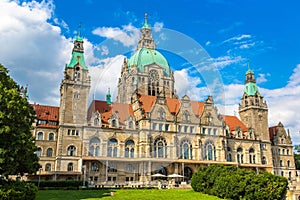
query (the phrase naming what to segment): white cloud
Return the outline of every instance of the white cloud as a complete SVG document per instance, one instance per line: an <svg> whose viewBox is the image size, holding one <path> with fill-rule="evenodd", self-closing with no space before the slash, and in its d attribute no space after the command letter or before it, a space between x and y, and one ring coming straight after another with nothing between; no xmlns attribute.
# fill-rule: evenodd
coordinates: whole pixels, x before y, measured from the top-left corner
<svg viewBox="0 0 300 200"><path fill-rule="evenodd" d="M109 58L104 59L100 61L102 63L98 65L99 66L89 68L89 73L91 77L91 83L92 83L90 91L90 99L92 99L95 95L96 99L100 99L105 100L105 96L107 93L108 88L110 88L112 99L115 100L117 96L117 92L118 78L120 77L121 69L124 60L124 56L122 55L117 55L117 56Z"/></svg>
<svg viewBox="0 0 300 200"><path fill-rule="evenodd" d="M5 44L5 48L0 48L0 61L9 69L12 76L20 85L28 85L31 102L38 101L45 104L59 104L59 83L63 75L64 63L70 58L72 46L71 40L62 36L60 27L48 23L52 16L54 7L52 1L43 1L39 3L35 1L19 4L13 1L0 1L0 31L1 35L0 40L0 44ZM54 97L53 100L49 96Z"/></svg>
<svg viewBox="0 0 300 200"><path fill-rule="evenodd" d="M211 43L212 42L208 41L204 44L207 46L211 44Z"/></svg>
<svg viewBox="0 0 300 200"><path fill-rule="evenodd" d="M240 56L232 57L234 56L220 56L222 57L214 58L212 59L215 66L219 69L224 68L226 66L236 63L242 62L244 59Z"/></svg>
<svg viewBox="0 0 300 200"><path fill-rule="evenodd" d="M155 22L154 25L153 29L155 33L156 32L160 32L162 29L164 25L163 22Z"/></svg>
<svg viewBox="0 0 300 200"><path fill-rule="evenodd" d="M257 76L256 80L258 84L262 83L267 82L267 77L271 76L269 73L265 74L260 73L259 75L258 73L258 78Z"/></svg>
<svg viewBox="0 0 300 200"><path fill-rule="evenodd" d="M127 47L131 46L136 45L140 36L140 30L130 24L122 26L122 30L118 27L99 27L94 30L93 29L93 34L110 39L120 42L125 46Z"/></svg>
<svg viewBox="0 0 300 200"><path fill-rule="evenodd" d="M239 41L244 39L248 39L252 37L251 35L247 34L243 34L238 36L232 37L222 42L224 43L232 41Z"/></svg>
<svg viewBox="0 0 300 200"><path fill-rule="evenodd" d="M293 70L293 73L290 78L288 84L288 86L294 86L299 84L300 82L300 64L296 65L298 66Z"/></svg>

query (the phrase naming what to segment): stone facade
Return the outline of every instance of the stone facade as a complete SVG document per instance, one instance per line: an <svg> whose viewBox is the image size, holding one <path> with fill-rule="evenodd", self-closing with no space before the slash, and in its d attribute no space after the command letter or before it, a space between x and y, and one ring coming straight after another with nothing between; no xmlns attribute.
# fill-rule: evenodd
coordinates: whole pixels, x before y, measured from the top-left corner
<svg viewBox="0 0 300 200"><path fill-rule="evenodd" d="M88 180L90 185L122 185L130 184L151 185L154 178L153 174L159 173L167 176L174 173L185 176L184 180L189 181L193 173L202 165L217 164L233 165L250 169L267 171L286 177L290 180L295 180L296 174L291 139L281 123L274 127L268 128L268 108L266 103L257 88L253 72L249 69L246 74L245 89L239 107L240 120L237 116L226 116L219 113L216 107L212 96L208 96L203 102L193 101L186 95L179 99L174 88L174 76L165 58L157 50L146 18L145 23L141 31L142 35L137 47L136 53L130 59L125 59L119 81L117 102L112 102L108 93L106 101L95 100L88 106L88 96L90 85L90 79L88 75L88 69L85 65L82 39L78 36L75 41L70 64L66 65L64 78L61 84L61 96L60 107L33 105L37 113L37 119L33 132L35 136L42 169L40 173L42 179L58 180L75 179Z"/></svg>

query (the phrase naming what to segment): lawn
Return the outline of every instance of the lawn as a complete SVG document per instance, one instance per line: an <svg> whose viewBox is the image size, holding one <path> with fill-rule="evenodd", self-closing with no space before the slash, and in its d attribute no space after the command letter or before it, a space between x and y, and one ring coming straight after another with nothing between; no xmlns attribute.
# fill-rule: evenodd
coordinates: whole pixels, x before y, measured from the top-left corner
<svg viewBox="0 0 300 200"><path fill-rule="evenodd" d="M68 199L73 200L97 200L101 199L102 200L109 199L132 200L139 199L148 200L157 199L168 200L166 199L179 200L185 199L194 200L219 200L219 198L199 193L192 190L168 190L146 189L122 189L118 190L41 190L37 193L36 200L64 200ZM114 191L114 196L110 196L110 192Z"/></svg>

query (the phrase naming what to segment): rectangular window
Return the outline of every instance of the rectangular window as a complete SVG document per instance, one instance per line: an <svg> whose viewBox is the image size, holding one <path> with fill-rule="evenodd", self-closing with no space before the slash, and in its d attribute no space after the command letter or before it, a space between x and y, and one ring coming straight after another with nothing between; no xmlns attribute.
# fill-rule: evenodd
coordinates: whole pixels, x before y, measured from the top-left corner
<svg viewBox="0 0 300 200"><path fill-rule="evenodd" d="M280 149L278 149L278 155L280 155Z"/></svg>
<svg viewBox="0 0 300 200"><path fill-rule="evenodd" d="M203 127L202 130L202 134L206 134L206 128Z"/></svg>
<svg viewBox="0 0 300 200"><path fill-rule="evenodd" d="M68 130L68 135L72 134L71 133L71 130L69 128Z"/></svg>
<svg viewBox="0 0 300 200"><path fill-rule="evenodd" d="M75 135L75 130L73 129L72 131L72 135Z"/></svg>
<svg viewBox="0 0 300 200"><path fill-rule="evenodd" d="M211 129L209 128L206 130L208 131L208 135L212 134L211 133Z"/></svg>
<svg viewBox="0 0 300 200"><path fill-rule="evenodd" d="M187 133L188 127L189 126L184 126L184 132Z"/></svg>
<svg viewBox="0 0 300 200"><path fill-rule="evenodd" d="M214 129L214 135L217 135L217 129Z"/></svg>
<svg viewBox="0 0 300 200"><path fill-rule="evenodd" d="M159 131L162 131L163 127L163 124L159 124Z"/></svg>
<svg viewBox="0 0 300 200"><path fill-rule="evenodd" d="M108 177L108 181L111 181L111 177L109 175Z"/></svg>
<svg viewBox="0 0 300 200"><path fill-rule="evenodd" d="M49 125L56 126L57 124L57 122L55 121L49 121Z"/></svg>
<svg viewBox="0 0 300 200"><path fill-rule="evenodd" d="M190 133L193 133L194 131L194 127L192 127L194 126L190 127Z"/></svg>
<svg viewBox="0 0 300 200"><path fill-rule="evenodd" d="M79 130L76 130L76 136L80 135L79 134Z"/></svg>
<svg viewBox="0 0 300 200"><path fill-rule="evenodd" d="M165 131L169 131L169 124L165 124Z"/></svg>
<svg viewBox="0 0 300 200"><path fill-rule="evenodd" d="M153 123L152 126L152 130L156 130L156 123Z"/></svg>
<svg viewBox="0 0 300 200"><path fill-rule="evenodd" d="M178 127L178 132L181 132L182 126L180 124Z"/></svg>

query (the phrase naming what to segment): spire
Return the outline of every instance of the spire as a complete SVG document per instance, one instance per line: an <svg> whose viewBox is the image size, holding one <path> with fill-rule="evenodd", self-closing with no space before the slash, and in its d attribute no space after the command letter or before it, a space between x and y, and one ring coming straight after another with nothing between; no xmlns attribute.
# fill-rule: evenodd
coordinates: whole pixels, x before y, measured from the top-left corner
<svg viewBox="0 0 300 200"><path fill-rule="evenodd" d="M143 27L142 25L141 32L142 34L139 40L136 50L138 50L142 48L153 49L155 50L156 49L156 45L154 41L153 37L151 33L151 29L148 23L148 15L146 12L145 16L144 21Z"/></svg>
<svg viewBox="0 0 300 200"><path fill-rule="evenodd" d="M83 41L83 40L80 35L81 34L81 30L82 24L81 21L78 26L77 36L76 40L79 41Z"/></svg>
<svg viewBox="0 0 300 200"><path fill-rule="evenodd" d="M108 91L106 95L106 103L109 105L112 103L111 100L110 88L108 88Z"/></svg>
<svg viewBox="0 0 300 200"><path fill-rule="evenodd" d="M250 68L250 59L248 59L248 69L246 73L246 75L249 74L254 74L254 73Z"/></svg>
<svg viewBox="0 0 300 200"><path fill-rule="evenodd" d="M75 41L74 39L74 44L72 52L72 57L69 64L66 65L67 68L74 68L75 65L79 65L85 70L87 70L88 69L85 63L84 56L83 40L80 35L81 33L81 28L82 24L80 23L78 26L78 31Z"/></svg>
<svg viewBox="0 0 300 200"><path fill-rule="evenodd" d="M148 24L148 14L146 13L145 12L144 23L142 28L145 28L150 29L149 25Z"/></svg>

